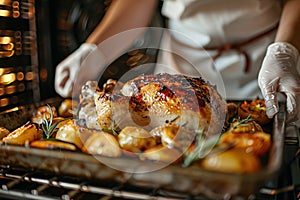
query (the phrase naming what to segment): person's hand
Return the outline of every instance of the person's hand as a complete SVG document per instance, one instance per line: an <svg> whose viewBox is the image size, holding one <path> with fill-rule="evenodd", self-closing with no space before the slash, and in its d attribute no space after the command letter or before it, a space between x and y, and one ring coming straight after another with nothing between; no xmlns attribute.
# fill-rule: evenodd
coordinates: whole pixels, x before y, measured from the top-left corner
<svg viewBox="0 0 300 200"><path fill-rule="evenodd" d="M75 80L81 65L84 60L89 54L90 53L98 47L94 44L83 43L79 48L60 63L58 64L56 68L55 81L55 89L57 93L63 97L69 97L72 95L73 87Z"/></svg>
<svg viewBox="0 0 300 200"><path fill-rule="evenodd" d="M286 96L287 112L287 121L289 122L296 121L300 116L300 77L298 73L297 68L299 54L297 49L292 45L288 43L281 42L277 42L272 44L268 47L266 55L263 61L261 69L258 78L258 83L266 103L267 109L267 113L268 117L272 118L279 110L277 97L277 93L282 93Z"/></svg>

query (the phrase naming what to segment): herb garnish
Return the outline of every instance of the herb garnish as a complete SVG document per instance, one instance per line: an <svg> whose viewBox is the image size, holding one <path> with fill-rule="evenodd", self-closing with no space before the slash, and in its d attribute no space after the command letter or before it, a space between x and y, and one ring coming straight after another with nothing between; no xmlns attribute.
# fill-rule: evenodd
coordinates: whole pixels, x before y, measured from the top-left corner
<svg viewBox="0 0 300 200"><path fill-rule="evenodd" d="M114 135L114 136L118 136L119 134L119 129L114 120L113 120L110 129L109 127L107 128L102 128L102 131L110 133Z"/></svg>
<svg viewBox="0 0 300 200"><path fill-rule="evenodd" d="M235 129L239 126L244 125L250 125L246 123L251 122L255 120L252 118L251 119L251 115L248 115L247 118L242 119L238 118L239 119L234 119L233 122L238 122L235 124L230 128Z"/></svg>
<svg viewBox="0 0 300 200"><path fill-rule="evenodd" d="M220 136L218 135L208 138L203 134L204 132L203 130L199 130L198 132L197 130L196 142L195 147L191 153L185 158L183 165L185 167L189 166L192 162L199 160L206 156L212 148L216 145L219 140Z"/></svg>
<svg viewBox="0 0 300 200"><path fill-rule="evenodd" d="M65 119L60 119L53 123L53 111L50 105L47 104L48 109L49 107L49 112L50 116L48 120L45 112L44 114L44 118L42 118L41 127L43 131L43 138L48 140L52 138L51 137L55 132L58 127L58 126L61 122L67 120Z"/></svg>
<svg viewBox="0 0 300 200"><path fill-rule="evenodd" d="M112 128L102 128L103 131L109 133L111 133L116 136L120 133L116 130L117 129Z"/></svg>

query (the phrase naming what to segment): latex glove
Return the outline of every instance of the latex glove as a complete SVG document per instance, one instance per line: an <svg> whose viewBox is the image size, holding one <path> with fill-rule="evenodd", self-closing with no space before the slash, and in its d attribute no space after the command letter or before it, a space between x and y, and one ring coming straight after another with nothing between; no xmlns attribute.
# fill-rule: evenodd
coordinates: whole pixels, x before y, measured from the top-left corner
<svg viewBox="0 0 300 200"><path fill-rule="evenodd" d="M70 97L72 94L73 86L77 75L81 65L84 60L89 54L90 53L97 48L97 45L93 44L83 43L79 48L60 63L58 64L56 68L55 81L55 89L57 93L63 97Z"/></svg>
<svg viewBox="0 0 300 200"><path fill-rule="evenodd" d="M288 43L278 42L272 44L268 46L267 52L262 64L258 78L258 83L261 90L266 103L267 109L267 113L268 117L272 118L279 110L277 97L277 92L282 93L286 96L287 116L287 121L289 122L296 121L300 116L300 77L297 71L297 66L299 54L297 49L292 45Z"/></svg>

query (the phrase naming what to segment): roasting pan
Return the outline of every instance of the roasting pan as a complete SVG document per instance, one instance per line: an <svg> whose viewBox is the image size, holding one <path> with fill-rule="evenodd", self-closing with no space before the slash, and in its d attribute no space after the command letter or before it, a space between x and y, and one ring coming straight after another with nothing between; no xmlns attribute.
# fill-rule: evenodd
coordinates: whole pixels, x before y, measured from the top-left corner
<svg viewBox="0 0 300 200"><path fill-rule="evenodd" d="M272 135L272 146L264 168L256 174L239 174L215 172L199 168L195 166L183 167L176 165L171 165L164 167L160 167L159 163L140 161L138 159L124 158L111 158L91 155L79 152L51 150L43 149L31 148L24 146L0 145L0 163L3 165L24 167L30 169L37 170L41 170L62 175L70 175L78 177L87 178L118 181L122 183L129 183L134 185L157 188L163 191L171 193L173 192L194 195L205 195L214 199L222 199L229 196L246 196L254 193L267 181L276 178L281 166L284 146L285 122L285 108L283 104L280 104L280 111L275 117L271 127ZM119 171L117 167L109 167L112 166L121 166L130 170L125 170ZM154 168L159 169L150 172L146 172L148 168ZM12 118L18 115L8 114ZM140 173L141 169L145 169L145 173ZM108 167L107 163L111 164ZM22 113L25 111L18 111Z"/></svg>

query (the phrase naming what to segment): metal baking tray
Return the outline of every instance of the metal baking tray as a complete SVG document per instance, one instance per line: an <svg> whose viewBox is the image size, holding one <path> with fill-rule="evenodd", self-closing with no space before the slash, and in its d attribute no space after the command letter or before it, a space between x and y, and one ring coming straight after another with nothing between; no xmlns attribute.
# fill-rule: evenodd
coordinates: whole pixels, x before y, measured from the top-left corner
<svg viewBox="0 0 300 200"><path fill-rule="evenodd" d="M48 172L85 178L89 178L103 180L112 180L142 186L156 188L168 192L182 193L192 195L204 195L216 199L223 199L229 196L246 196L255 192L267 181L276 178L281 166L283 153L284 143L283 145L285 130L285 107L281 105L279 113L275 116L272 128L272 146L264 168L256 174L237 174L217 172L207 170L194 166L186 167L186 168L176 165L162 166L158 163L142 161L132 158L111 158L91 155L79 152L51 150L43 149L31 148L24 146L0 145L0 164L11 166L19 166L35 170L44 170ZM116 170L120 167L124 167L122 171ZM153 171L153 168L159 169ZM141 173L144 169L145 173Z"/></svg>

